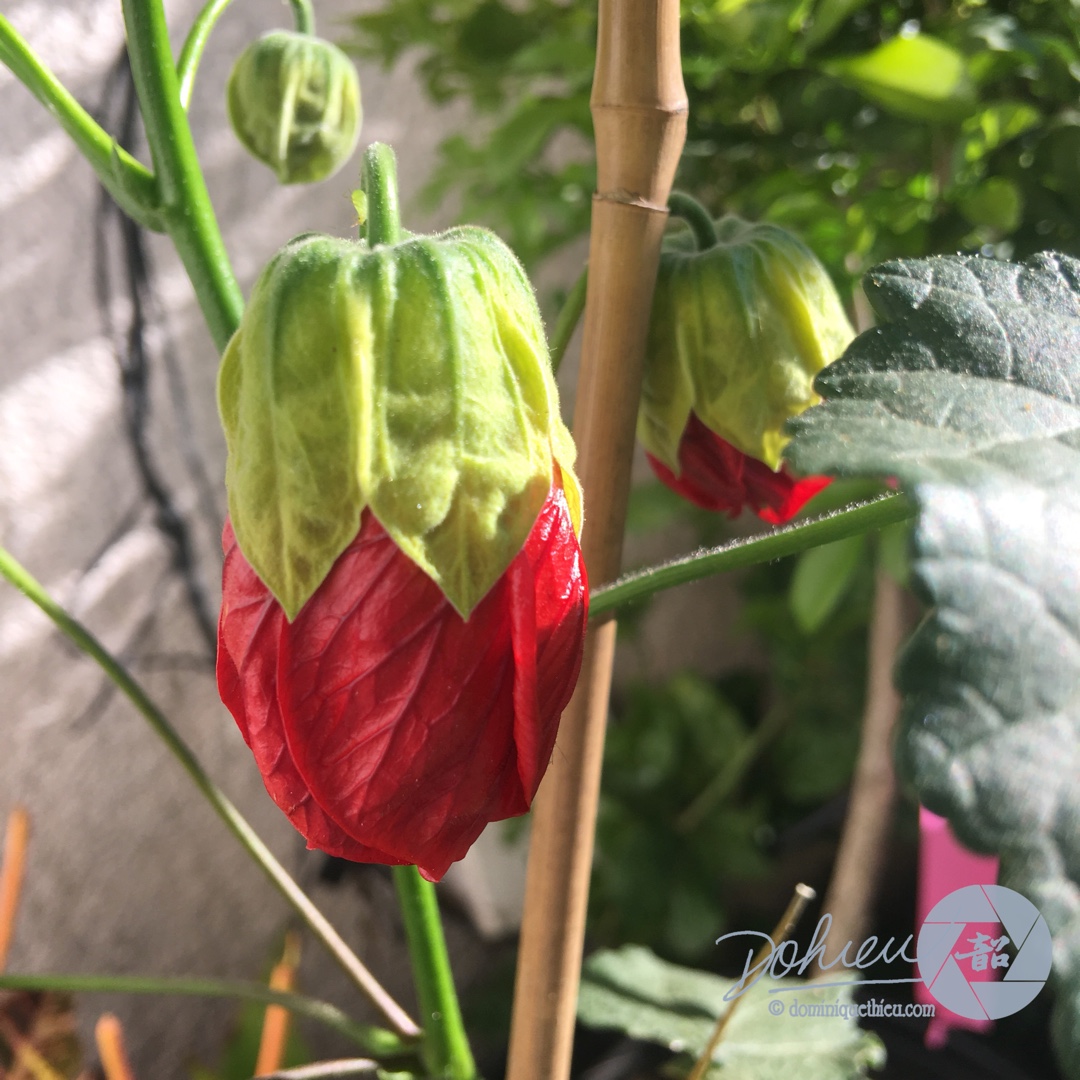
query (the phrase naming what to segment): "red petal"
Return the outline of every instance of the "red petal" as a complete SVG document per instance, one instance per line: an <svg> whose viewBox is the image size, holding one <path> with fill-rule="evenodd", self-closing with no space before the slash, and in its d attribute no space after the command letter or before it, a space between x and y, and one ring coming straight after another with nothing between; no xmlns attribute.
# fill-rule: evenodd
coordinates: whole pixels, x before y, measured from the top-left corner
<svg viewBox="0 0 1080 1080"><path fill-rule="evenodd" d="M217 678L220 695L234 717L245 740L254 755L268 793L312 847L355 861L390 861L380 852L367 847L350 838L317 804L301 778L285 741L276 692L276 644L282 625L286 625L285 614L239 551L231 524L227 520L223 534L224 563L223 578L223 601L219 624L219 645L217 655Z"/></svg>
<svg viewBox="0 0 1080 1080"><path fill-rule="evenodd" d="M398 549L369 511L362 516L360 532L291 625L256 577L263 600L276 610L270 637L258 641L262 662L249 661L252 676L267 684L266 667L276 672L276 694L249 694L263 704L258 730L273 735L256 753L257 762L281 773L280 732L297 780L323 812L324 835L316 838L290 815L315 847L345 835L365 853L346 856L361 861L414 862L433 880L464 854L487 822L526 811L551 756L559 715L569 698L580 666L588 586L563 493L554 487L522 551L466 622L459 617L435 584ZM242 728L254 732L247 697L240 712L228 701ZM226 568L226 590L240 595ZM222 641L239 638L243 631L229 629ZM229 622L245 610L232 603Z"/></svg>
<svg viewBox="0 0 1080 1080"><path fill-rule="evenodd" d="M831 482L828 477L814 476L798 479L791 475L785 464L777 473L762 462L738 450L708 428L695 414L691 413L679 447L680 476L675 476L669 468L650 454L646 455L653 470L664 484L698 506L736 516L747 506L765 521L776 524L789 520L814 496Z"/></svg>

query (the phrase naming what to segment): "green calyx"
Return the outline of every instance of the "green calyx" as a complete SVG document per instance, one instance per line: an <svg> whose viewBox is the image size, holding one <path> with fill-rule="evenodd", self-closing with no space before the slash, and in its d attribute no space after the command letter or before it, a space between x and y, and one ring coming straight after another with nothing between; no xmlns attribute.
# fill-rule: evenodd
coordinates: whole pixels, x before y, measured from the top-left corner
<svg viewBox="0 0 1080 1080"><path fill-rule="evenodd" d="M638 436L647 450L679 475L679 443L692 410L712 430L741 451L777 469L788 438L783 431L785 422L819 400L812 387L815 374L841 354L854 335L835 288L823 266L801 241L774 224L750 224L730 215L709 228L696 212L688 216L693 229L666 240L660 263L647 343L642 400L638 420ZM673 201L674 212L685 212Z"/></svg>
<svg viewBox="0 0 1080 1080"><path fill-rule="evenodd" d="M331 176L350 158L358 142L362 117L360 88L355 66L342 51L330 43L306 33L273 31L258 39L241 54L230 75L227 92L228 116L235 132L249 152L272 169L282 184L316 182Z"/></svg>
<svg viewBox="0 0 1080 1080"><path fill-rule="evenodd" d="M528 280L512 254L494 235L478 228L457 228L435 237L410 236L397 223L392 154L377 145L364 158L369 238L357 242L316 235L299 236L277 253L257 283L240 329L225 351L219 381L219 401L229 452L226 477L231 518L242 552L292 619L358 532L361 511L368 506L401 549L438 584L458 612L466 618L519 552L548 494L556 463L576 524L580 528L580 493L572 471L575 447L561 420L538 308ZM397 242L379 243L382 235L397 235Z"/></svg>

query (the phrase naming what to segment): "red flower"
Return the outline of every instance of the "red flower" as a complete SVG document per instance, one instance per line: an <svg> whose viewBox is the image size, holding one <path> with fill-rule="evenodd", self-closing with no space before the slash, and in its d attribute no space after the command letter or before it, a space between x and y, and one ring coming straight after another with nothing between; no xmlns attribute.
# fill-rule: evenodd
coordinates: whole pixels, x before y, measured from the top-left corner
<svg viewBox="0 0 1080 1080"><path fill-rule="evenodd" d="M359 532L292 623L245 560L228 522L222 535L225 558L217 672L220 692L254 755L269 794L313 847L355 861L418 865L425 878L438 881L452 862L462 857L487 823L527 812L552 753L559 717L574 688L581 662L588 593L586 574L562 488L556 481L522 550L465 621L458 615L436 584L398 549L369 510L362 512Z"/></svg>
<svg viewBox="0 0 1080 1080"><path fill-rule="evenodd" d="M818 476L797 479L788 472L786 465L777 473L762 462L741 452L710 430L692 411L678 447L681 475L677 476L665 465L647 452L650 465L664 484L700 507L737 516L747 506L766 522L778 524L789 520L815 495L829 483L829 478Z"/></svg>

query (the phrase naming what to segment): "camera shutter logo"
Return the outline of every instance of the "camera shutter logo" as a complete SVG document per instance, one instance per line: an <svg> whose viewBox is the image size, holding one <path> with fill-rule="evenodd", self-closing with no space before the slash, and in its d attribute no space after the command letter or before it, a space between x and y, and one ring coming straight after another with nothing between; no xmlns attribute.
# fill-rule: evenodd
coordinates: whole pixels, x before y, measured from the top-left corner
<svg viewBox="0 0 1080 1080"><path fill-rule="evenodd" d="M948 894L930 911L920 930L916 953L919 972L929 992L942 1005L961 1016L972 1019L998 1019L1014 1014L1031 1002L1044 986L1051 970L1052 941L1045 919L1031 902L1018 892L999 885L970 885ZM1002 928L995 936L972 924L996 924ZM987 973L1001 972L1000 980L986 981ZM1005 947L1011 943L1016 950L1014 956Z"/></svg>

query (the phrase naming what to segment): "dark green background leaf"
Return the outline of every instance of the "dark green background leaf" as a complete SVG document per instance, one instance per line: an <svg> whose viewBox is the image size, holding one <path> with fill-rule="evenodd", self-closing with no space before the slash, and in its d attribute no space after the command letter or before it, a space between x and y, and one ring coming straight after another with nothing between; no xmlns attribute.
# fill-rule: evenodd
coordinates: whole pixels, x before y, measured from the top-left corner
<svg viewBox="0 0 1080 1080"><path fill-rule="evenodd" d="M818 378L825 403L792 423L791 459L801 471L896 475L921 508L914 536L913 581L933 607L901 658L896 682L906 698L899 759L926 806L948 817L963 840L978 850L1000 852L1004 883L1027 895L1045 915L1054 937L1059 998L1054 1020L1058 1051L1069 1076L1080 1076L1080 488L1080 260L1044 253L1017 265L967 256L887 263L868 273L864 288L882 324L857 338L843 358Z"/></svg>

